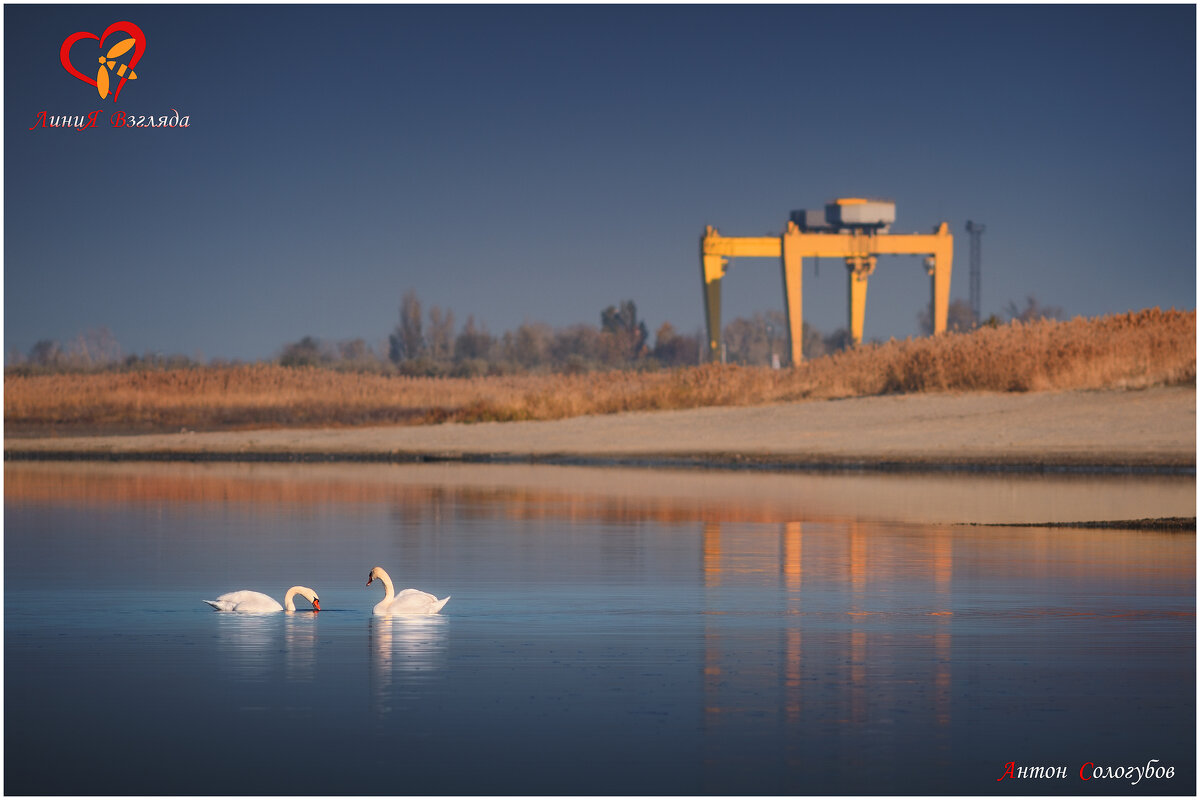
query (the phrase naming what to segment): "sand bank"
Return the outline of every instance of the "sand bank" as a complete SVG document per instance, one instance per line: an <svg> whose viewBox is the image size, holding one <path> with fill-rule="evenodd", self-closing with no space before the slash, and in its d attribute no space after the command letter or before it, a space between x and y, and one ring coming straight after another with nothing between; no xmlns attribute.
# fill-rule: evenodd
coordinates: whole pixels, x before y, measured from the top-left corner
<svg viewBox="0 0 1200 800"><path fill-rule="evenodd" d="M136 505L161 508L172 503L235 505L242 513L275 516L302 508L317 510L341 505L394 508L407 519L437 513L444 503L467 506L480 519L495 514L531 519L565 519L625 524L643 522L677 525L733 526L850 521L882 521L921 524L1037 525L1169 517L1195 517L1195 475L1028 473L817 471L756 471L717 469L651 469L530 464L364 464L69 462L9 461L4 468L5 504L103 508Z"/></svg>
<svg viewBox="0 0 1200 800"><path fill-rule="evenodd" d="M70 458L198 460L342 460L417 461L441 460L682 466L762 466L786 469L836 467L888 469L1113 470L1194 471L1196 450L1195 387L1173 387L1134 391L1115 390L1029 393L976 393L890 396L741 407L729 407L591 416L557 421L315 429L281 429L141 435L5 439L6 458Z"/></svg>

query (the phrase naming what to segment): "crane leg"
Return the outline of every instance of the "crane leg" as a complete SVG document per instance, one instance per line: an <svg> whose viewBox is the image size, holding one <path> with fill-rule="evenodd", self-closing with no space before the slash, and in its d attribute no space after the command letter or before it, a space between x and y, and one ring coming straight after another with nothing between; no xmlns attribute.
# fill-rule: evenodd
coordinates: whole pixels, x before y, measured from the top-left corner
<svg viewBox="0 0 1200 800"><path fill-rule="evenodd" d="M782 246L782 274L784 286L785 308L788 326L789 344L792 366L797 366L802 363L803 329L802 294L802 261L801 250L798 244L785 235Z"/></svg>
<svg viewBox="0 0 1200 800"><path fill-rule="evenodd" d="M713 362L720 361L721 313L721 282L724 272L724 267L727 262L724 257L717 255L701 254L701 266L708 347L708 359Z"/></svg>
<svg viewBox="0 0 1200 800"><path fill-rule="evenodd" d="M863 336L868 276L874 271L876 260L874 256L847 258L847 264L849 275L849 321L851 338L855 346L861 345Z"/></svg>
<svg viewBox="0 0 1200 800"><path fill-rule="evenodd" d="M934 255L931 272L932 282L932 304L934 328L934 335L943 334L947 328L948 312L951 278L951 251L948 247Z"/></svg>

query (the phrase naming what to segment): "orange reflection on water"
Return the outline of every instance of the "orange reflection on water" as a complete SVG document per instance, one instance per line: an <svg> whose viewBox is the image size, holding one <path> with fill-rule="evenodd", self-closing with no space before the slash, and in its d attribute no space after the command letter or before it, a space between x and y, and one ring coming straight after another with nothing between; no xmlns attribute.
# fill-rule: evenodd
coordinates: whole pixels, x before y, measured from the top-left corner
<svg viewBox="0 0 1200 800"><path fill-rule="evenodd" d="M849 568L850 584L854 602L851 607L853 611L862 611L860 604L867 580L867 538L861 534L858 524L851 522L849 526L848 534L849 538Z"/></svg>
<svg viewBox="0 0 1200 800"><path fill-rule="evenodd" d="M783 546L783 558L782 569L785 585L790 590L799 590L802 585L803 571L802 567L803 545L803 527L801 522L789 522L784 525Z"/></svg>
<svg viewBox="0 0 1200 800"><path fill-rule="evenodd" d="M949 591L953 568L952 542L949 530L944 526L935 526L932 533L932 562L934 583L939 596L947 594Z"/></svg>
<svg viewBox="0 0 1200 800"><path fill-rule="evenodd" d="M939 725L948 726L951 720L950 709L951 685L951 634L949 629L936 633L934 637L934 647L936 663L934 679L935 690L934 695L934 703L936 720ZM949 625L949 620L943 617L939 619L939 627Z"/></svg>
<svg viewBox="0 0 1200 800"><path fill-rule="evenodd" d="M823 634L817 656L827 674L830 664L840 665L840 677L822 678L822 696L841 695L837 718L844 725L864 725L894 703L898 684L911 685L913 668L928 681L932 717L939 727L951 722L954 547L954 530L945 526L915 529L898 536L879 536L875 528L856 522L833 525L811 525L793 520L774 528L774 535L760 526L727 526L711 521L701 526L703 585L710 591L706 614L723 615L721 588L745 583L760 586L774 582L782 592L783 601L777 681L782 721L791 727L805 724L805 623L840 609L846 622ZM704 709L706 726L717 726L749 710L741 698L752 692L753 680L772 682L770 676L747 669L725 627L714 622L706 625L704 659ZM888 601L897 586L913 584L929 604L909 609L893 607ZM814 611L804 605L808 595L825 603ZM831 596L842 598L841 605L829 605Z"/></svg>
<svg viewBox="0 0 1200 800"><path fill-rule="evenodd" d="M470 464L27 462L5 462L5 494L7 503L97 505L175 502L234 502L251 511L281 504L302 508L330 504L397 503L413 514L434 514L446 503L457 503L471 513L522 519L600 520L608 522L653 521L666 524L705 521L778 524L853 520L918 523L953 523L1045 522L1096 519L1137 519L1149 516L1195 516L1195 476L1120 476L819 473L796 473Z"/></svg>
<svg viewBox="0 0 1200 800"><path fill-rule="evenodd" d="M721 573L723 569L721 545L721 527L719 523L711 522L703 524L703 564L705 587L719 586Z"/></svg>
<svg viewBox="0 0 1200 800"><path fill-rule="evenodd" d="M795 521L786 523L783 528L783 545L782 568L783 582L787 592L787 614L790 618L802 614L801 591L803 583L803 522ZM799 721L802 709L803 693L802 634L800 626L789 624L785 630L784 659L784 705L787 722L792 725Z"/></svg>
<svg viewBox="0 0 1200 800"><path fill-rule="evenodd" d="M792 724L799 721L802 709L803 699L803 666L802 633L800 627L790 627L785 632L785 709L787 721Z"/></svg>
<svg viewBox="0 0 1200 800"><path fill-rule="evenodd" d="M468 465L414 467L410 465L236 463L188 463L6 462L4 467L5 499L8 503L100 506L165 503L236 503L251 511L261 508L267 514L282 505L302 508L329 505L394 504L413 517L436 514L438 508L453 502L464 514L519 520L683 523L698 522L774 523L792 518L792 512L776 503L694 494L635 495L625 490L628 481L637 482L637 471L608 470L619 478L611 488L597 484L592 473L567 467L538 468L479 466L477 473ZM559 486L543 486L536 479L547 474L539 470L557 470L556 477L567 476ZM531 483L505 481L504 470L534 478ZM581 478L576 482L569 479L574 473Z"/></svg>
<svg viewBox="0 0 1200 800"><path fill-rule="evenodd" d="M934 710L937 723L942 726L949 726L951 719L950 707L951 691L951 625L952 621L951 596L953 569L953 553L951 533L944 525L932 528L931 537L932 551L931 555L933 586L934 609L931 613L936 619L937 631L934 635L934 655L936 665L934 679Z"/></svg>
<svg viewBox="0 0 1200 800"><path fill-rule="evenodd" d="M971 638L956 646L956 636L1000 618L1019 624L1092 616L1167 619L1194 616L1194 606L1135 605L1160 591L1174 592L1176 586L1195 597L1195 534L1072 528L970 528L945 525L891 526L856 521L816 522L793 520L774 526L707 523L701 529L706 610L715 620L731 612L724 606L739 586L778 587L780 601L778 652L759 652L760 661L750 667L736 623L706 626L704 688L705 725L720 726L756 714L778 715L780 725L805 729L830 723L847 726L890 724L897 709L923 715L941 734L930 741L930 752L942 759L950 758L956 705L978 673L971 668ZM986 583L985 599L1020 585L1042 586L1046 603L1031 603L1019 590L1009 606L983 611L977 594ZM774 707L748 703L750 696L779 698ZM902 704L915 693L926 700L914 710ZM1088 598L1086 609L1073 605L1073 592ZM803 752L788 756L803 764Z"/></svg>

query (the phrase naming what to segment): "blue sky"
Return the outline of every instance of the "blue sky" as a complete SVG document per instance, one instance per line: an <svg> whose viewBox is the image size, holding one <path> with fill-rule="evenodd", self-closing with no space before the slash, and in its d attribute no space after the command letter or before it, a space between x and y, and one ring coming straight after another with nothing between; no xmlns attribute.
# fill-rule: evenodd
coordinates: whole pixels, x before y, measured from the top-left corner
<svg viewBox="0 0 1200 800"><path fill-rule="evenodd" d="M127 353L155 352L246 359L268 358L299 337L386 339L405 290L501 333L527 321L598 324L602 308L632 298L652 331L666 321L687 332L703 328L697 241L707 223L729 236L777 234L793 208L815 207L838 196L882 196L897 201L896 232L926 232L946 220L957 238L952 297L968 297L968 218L983 223L983 313L1033 294L1043 303L1088 316L1153 306L1194 309L1196 294L1196 27L1194 6L805 6L471 6L5 5L4 337L6 353L107 325ZM116 103L64 71L57 55L66 36L126 19L145 31L146 52ZM865 329L867 339L913 336L930 286L917 258L888 257L870 280ZM724 281L725 320L783 307L778 263L767 259L738 259ZM825 333L846 325L845 267L825 259L805 268L805 319ZM169 115L189 116L189 129L115 129L109 114ZM86 115L99 108L102 125L89 131L31 128L39 115ZM84 73L96 43L85 40L71 52Z"/></svg>

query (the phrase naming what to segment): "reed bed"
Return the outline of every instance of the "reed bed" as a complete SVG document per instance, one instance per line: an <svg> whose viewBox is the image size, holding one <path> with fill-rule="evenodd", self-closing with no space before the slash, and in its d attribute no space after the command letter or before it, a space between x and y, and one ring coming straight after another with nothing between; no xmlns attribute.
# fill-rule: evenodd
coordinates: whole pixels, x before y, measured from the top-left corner
<svg viewBox="0 0 1200 800"><path fill-rule="evenodd" d="M964 333L870 345L806 362L797 369L711 365L658 372L613 371L573 375L529 375L471 378L424 378L343 373L320 369L261 365L118 373L5 376L5 425L15 433L206 430L235 428L344 426L559 419L578 415L842 398L895 393L1139 388L1196 383L1196 313L1154 309L1096 318L1011 324Z"/></svg>

